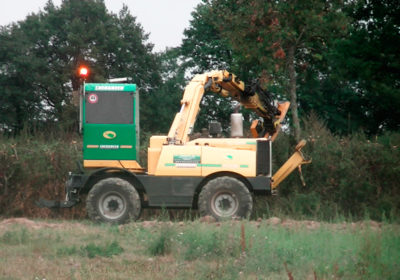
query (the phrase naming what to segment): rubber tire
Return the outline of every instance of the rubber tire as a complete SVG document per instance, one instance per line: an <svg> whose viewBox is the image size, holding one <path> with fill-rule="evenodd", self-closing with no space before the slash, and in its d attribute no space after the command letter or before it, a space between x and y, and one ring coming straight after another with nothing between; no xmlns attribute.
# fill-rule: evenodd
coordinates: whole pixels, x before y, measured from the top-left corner
<svg viewBox="0 0 400 280"><path fill-rule="evenodd" d="M235 178L227 176L218 177L209 181L202 189L199 195L198 204L199 211L201 216L210 216L214 217L218 221L225 219L242 218L246 219L250 217L252 211L253 205L253 201L252 196L245 184L239 180ZM238 206L236 210L231 215L227 216L222 216L213 209L212 205L214 196L221 192L228 193L235 196Z"/></svg>
<svg viewBox="0 0 400 280"><path fill-rule="evenodd" d="M101 180L94 185L89 192L86 201L87 212L90 219L97 222L104 222L114 224L121 224L137 220L141 213L141 201L138 193L131 183L120 178L107 178ZM123 212L119 217L111 219L102 214L100 207L100 200L108 193L118 195L124 202L126 206Z"/></svg>

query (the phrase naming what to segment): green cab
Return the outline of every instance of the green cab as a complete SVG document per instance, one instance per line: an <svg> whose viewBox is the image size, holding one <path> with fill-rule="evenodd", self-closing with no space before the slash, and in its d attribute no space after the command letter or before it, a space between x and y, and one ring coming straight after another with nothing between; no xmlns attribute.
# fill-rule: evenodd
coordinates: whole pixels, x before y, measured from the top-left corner
<svg viewBox="0 0 400 280"><path fill-rule="evenodd" d="M82 103L83 156L84 160L136 160L137 156L136 145L137 141L136 128L136 115L135 110L136 106L135 102L136 84L102 84L86 83L84 89Z"/></svg>

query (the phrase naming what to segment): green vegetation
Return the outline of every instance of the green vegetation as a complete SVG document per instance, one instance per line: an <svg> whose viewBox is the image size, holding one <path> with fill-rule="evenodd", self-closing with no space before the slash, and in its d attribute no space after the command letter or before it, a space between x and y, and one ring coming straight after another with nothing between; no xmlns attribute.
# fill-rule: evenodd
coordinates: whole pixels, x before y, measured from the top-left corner
<svg viewBox="0 0 400 280"><path fill-rule="evenodd" d="M181 46L156 54L151 51L153 47L148 41L148 35L134 16L125 6L118 15L108 12L103 1L95 0L82 1L66 0L59 7L49 1L41 12L29 14L26 20L0 27L0 127L6 134L15 135L26 127L29 132L36 128L61 127L65 130L76 131L77 119L73 90L77 90L80 82L76 72L79 65L86 64L90 67L89 82L102 82L111 77L129 77L137 84L141 94L141 124L144 134L165 133L179 107L179 101L185 81L185 73L199 73L216 69L228 69L247 83L256 78L280 100L286 99L291 101L292 107L288 117L292 134L298 139L302 126L301 118L312 112L325 121L332 132L344 135L362 131L370 137L388 131L399 131L399 109L400 105L399 90L398 20L399 6L393 0L371 1L327 1L315 0L294 2L254 0L250 1L224 0L203 1L195 8L190 25L184 32L184 39ZM206 95L203 100L208 109L200 111L197 129L205 128L210 120L218 120L226 125L225 119L234 108L226 100L222 101L214 95ZM247 110L243 110L247 122L254 117Z"/></svg>
<svg viewBox="0 0 400 280"><path fill-rule="evenodd" d="M106 257L111 257L115 255L119 255L123 252L123 248L119 245L120 244L116 241L102 245L97 245L93 243L89 243L88 245L82 246L79 249L75 246L59 248L57 251L57 256L72 256L76 255L85 256L89 258L93 258L97 256Z"/></svg>
<svg viewBox="0 0 400 280"><path fill-rule="evenodd" d="M303 176L306 183L304 188L296 170L279 188L279 195L271 197L257 197L253 218L279 216L330 221L343 217L347 220L359 220L367 217L374 220L398 222L400 215L400 191L399 187L400 177L400 135L396 133L387 133L370 140L362 133L344 137L335 136L313 115L304 120L304 136L308 141L305 151L307 157L312 158L313 163L303 168ZM65 179L69 171L77 169L76 163L81 161L81 143L78 136L63 134L50 136L37 134L33 136L24 134L16 138L0 138L0 172L3 176L0 181L4 187L0 189L0 215L9 216L21 216L49 218L81 218L86 216L84 202L72 209L65 209L57 212L39 208L34 205L34 201L41 197L63 200ZM293 151L294 139L285 133L281 133L273 145L273 165L276 170L284 163ZM157 244L154 249L162 254L165 249L163 244ZM146 154L142 153L141 158L146 160Z"/></svg>
<svg viewBox="0 0 400 280"><path fill-rule="evenodd" d="M0 137L0 183L2 186L0 190L0 202L1 200L0 213L3 215L24 216L35 216L48 217L53 213L44 211L34 206L34 201L41 195L50 197L54 196L60 199L64 197L64 188L66 177L68 172L77 168L77 163L81 161L81 143L79 137L72 135L68 135L60 131L58 135L50 134L40 134L38 133L33 136L29 134L23 134L16 138L12 138ZM74 210L69 214L65 211L66 217L76 211Z"/></svg>
<svg viewBox="0 0 400 280"><path fill-rule="evenodd" d="M27 243L30 239L28 232L26 228L23 228L19 231L6 231L0 238L0 243L4 244L13 245L22 245Z"/></svg>
<svg viewBox="0 0 400 280"><path fill-rule="evenodd" d="M379 224L367 221L360 223L324 224L286 220L272 226L272 219L258 222L228 222L213 224L204 224L197 222L176 223L164 222L153 222L133 223L120 227L105 225L86 225L75 223L49 224L57 227L49 229L39 221L35 222L36 230L22 225L9 225L7 229L0 228L0 265L2 269L2 277L26 278L27 275L50 279L81 279L89 274L92 279L97 277L119 279L129 278L152 279L186 279L190 278L203 279L215 278L220 279L288 279L289 272L295 279L315 278L320 279L334 278L347 279L399 279L400 270L397 264L400 254L400 229L397 225ZM13 242L10 236L24 237L24 241ZM21 261L25 265L18 265Z"/></svg>
<svg viewBox="0 0 400 280"><path fill-rule="evenodd" d="M361 130L369 135L390 131L398 131L400 122L399 108L400 104L399 83L400 57L396 48L399 43L398 29L399 25L398 15L400 7L393 0L373 1L360 0L354 1L310 1L214 0L204 1L198 6L193 14L193 19L185 34L181 50L187 66L194 73L226 68L235 73L246 83L257 78L281 99L291 100L292 109L289 113L292 132L301 126L301 118L312 112L316 112L319 117L324 120L331 131L340 134L349 134ZM224 112L231 108L212 108L219 114L213 118L222 118ZM208 112L200 112L200 120L207 117ZM300 119L299 127L296 118L296 105Z"/></svg>
<svg viewBox="0 0 400 280"><path fill-rule="evenodd" d="M86 216L83 203L74 208L55 211L34 207L34 201L40 197L63 200L65 179L68 172L76 169L76 161L81 161L81 138L76 134L78 123L75 94L81 82L75 73L79 65L87 64L90 68L89 82L102 82L111 77L130 77L140 90L141 158L146 159L146 148L150 135L167 131L177 111L187 73L199 73L216 69L228 69L247 83L256 78L280 100L290 100L292 104L284 131L274 143L273 164L277 169L290 155L300 136L309 140L304 152L314 161L303 169L305 188L295 172L279 188L279 196L257 198L251 222L226 222L209 225L197 222L173 223L141 222L118 226L71 223L51 224L40 222L23 226L0 225L0 279L293 279L400 279L400 237L400 115L399 5L390 0L320 1L204 0L195 10L181 46L155 55L144 30L125 6L118 15L108 12L102 0L63 0L59 7L48 1L43 11L31 14L24 20L0 28L0 216L78 219ZM214 95L205 95L195 130L207 127L210 120L218 120L226 127L233 108L229 101ZM170 220L169 214L191 219L196 213L163 212L164 220ZM269 218L275 216L285 219L276 225L269 221L253 222L258 218ZM287 217L337 223L294 222ZM247 127L255 116L242 108ZM383 221L378 224L368 220Z"/></svg>
<svg viewBox="0 0 400 280"><path fill-rule="evenodd" d="M169 254L171 252L171 248L172 246L171 241L173 237L174 232L175 233L171 227L167 225L163 225L160 230L152 235L152 239L148 241L147 248L149 253L152 255L156 256Z"/></svg>
<svg viewBox="0 0 400 280"><path fill-rule="evenodd" d="M273 215L281 214L299 218L305 218L310 217L321 220L332 220L338 217L345 217L349 219L362 219L366 217L376 220L384 220L399 221L400 213L400 206L398 202L400 197L399 185L400 175L400 133L386 133L380 136L370 139L361 133L340 137L332 134L328 128L313 115L303 121L304 125L303 137L309 141L304 151L307 156L313 160L312 164L303 167L302 171L306 186L302 187L300 177L294 172L279 188L279 197L270 199L270 205L257 207L261 211L268 208L273 211ZM289 143L295 143L291 138L282 134L274 143L274 165L277 169L289 156L292 151Z"/></svg>
<svg viewBox="0 0 400 280"><path fill-rule="evenodd" d="M135 77L135 82L141 90L144 105L151 88L158 88L160 81L160 74L157 70L160 64L156 56L152 51L153 45L147 42L148 36L125 5L117 15L107 10L103 1L95 0L84 1L66 0L57 6L49 0L42 11L30 14L24 21L1 27L0 32L0 108L0 127L13 134L19 134L25 125L29 130L36 127L40 129L63 126L63 130L76 131L77 121L76 97L72 92L78 90L81 82L77 74L78 68L85 64L91 70L87 82L105 82L108 78L121 77ZM143 118L148 112L143 110Z"/></svg>

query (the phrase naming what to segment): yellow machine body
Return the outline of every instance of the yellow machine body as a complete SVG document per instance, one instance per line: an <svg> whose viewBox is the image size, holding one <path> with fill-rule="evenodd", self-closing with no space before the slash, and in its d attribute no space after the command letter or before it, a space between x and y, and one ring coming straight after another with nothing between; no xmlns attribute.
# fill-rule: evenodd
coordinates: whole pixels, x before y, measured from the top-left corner
<svg viewBox="0 0 400 280"><path fill-rule="evenodd" d="M211 139L207 138L205 139L198 139L189 142L185 145L163 145L156 147L150 146L148 154L148 174L158 176L207 176L214 173L228 171L236 173L246 177L256 176L255 173L256 156L255 147L255 139Z"/></svg>
<svg viewBox="0 0 400 280"><path fill-rule="evenodd" d="M186 87L181 100L181 109L176 115L167 135L151 137L147 152L147 171L138 164L136 156L125 157L125 152L133 149L135 143L125 144L131 138L121 139L125 142L104 145L104 153L107 157L86 157L83 163L84 170L76 174L70 173L66 185L66 200L61 202L42 199L37 203L43 207L56 208L65 208L73 206L80 202L79 193L88 192L86 201L88 216L94 220L115 223L122 223L137 219L143 207L197 208L202 216L211 215L218 220L237 217L249 218L253 207L253 195L265 195L273 192L284 179L295 169L307 163L301 151L305 141L299 143L290 159L272 176L272 143L276 138L289 107L290 102L275 102L268 91L262 89L259 83L251 83L247 86L234 75L226 71L213 71L195 76ZM255 112L260 117L251 124L250 131L253 138L200 138L191 140L202 97L207 90L225 97L230 97L239 102L242 106ZM120 140L120 133L109 129L102 131L103 125L109 123L117 127L136 129L132 123L115 124L107 117L97 124L98 130L92 130L91 136L115 141ZM102 103L105 109L112 106L113 92L104 92L102 96L88 100L96 105L99 97L109 100ZM88 142L84 146L86 153L90 156L93 151L101 147ZM134 119L129 112L127 120ZM121 101L120 107L124 108L125 103ZM102 87L116 88L107 85Z"/></svg>

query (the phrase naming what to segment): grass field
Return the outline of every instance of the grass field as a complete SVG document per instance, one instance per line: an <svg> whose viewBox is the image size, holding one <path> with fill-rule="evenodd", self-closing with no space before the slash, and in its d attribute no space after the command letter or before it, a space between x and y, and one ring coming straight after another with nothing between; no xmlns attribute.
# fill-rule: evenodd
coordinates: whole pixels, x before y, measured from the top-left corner
<svg viewBox="0 0 400 280"><path fill-rule="evenodd" d="M322 223L306 221L281 220L276 217L267 220L249 221L230 221L219 223L152 221L138 222L120 226L98 225L87 222L55 221L34 221L23 219L0 220L0 279L209 279L400 279L400 225L395 225L368 221L356 223Z"/></svg>

